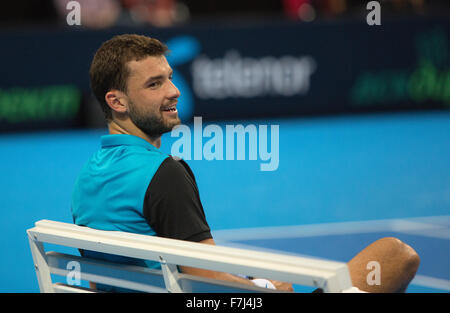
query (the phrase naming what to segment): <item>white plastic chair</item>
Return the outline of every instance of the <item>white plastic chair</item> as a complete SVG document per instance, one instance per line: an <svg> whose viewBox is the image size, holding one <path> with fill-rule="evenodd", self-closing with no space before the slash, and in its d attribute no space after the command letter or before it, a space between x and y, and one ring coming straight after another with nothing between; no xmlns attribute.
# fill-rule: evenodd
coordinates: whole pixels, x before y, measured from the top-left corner
<svg viewBox="0 0 450 313"><path fill-rule="evenodd" d="M117 231L103 231L55 221L42 220L35 223L35 227L27 230L31 250L40 290L42 292L96 292L96 290L63 283L53 283L52 275L69 276L72 270L69 264L79 264L79 275L82 280L139 291L149 292L278 292L274 290L259 287L183 274L178 271L177 265L187 266L282 281L300 285L321 288L326 292L346 292L352 288L348 267L345 263L243 249L211 245ZM140 259L161 262L161 271L133 265L126 265L55 252L46 252L43 247L45 243L106 253Z"/></svg>

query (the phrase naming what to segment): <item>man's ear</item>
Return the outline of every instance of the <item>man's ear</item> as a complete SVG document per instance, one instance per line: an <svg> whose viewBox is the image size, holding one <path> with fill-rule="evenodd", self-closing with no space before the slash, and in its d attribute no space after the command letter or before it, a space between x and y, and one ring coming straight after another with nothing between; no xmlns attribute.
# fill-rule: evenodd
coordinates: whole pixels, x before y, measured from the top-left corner
<svg viewBox="0 0 450 313"><path fill-rule="evenodd" d="M127 112L128 108L128 99L126 95L122 92L118 90L109 90L105 95L105 100L106 102L112 110L119 113L123 113Z"/></svg>

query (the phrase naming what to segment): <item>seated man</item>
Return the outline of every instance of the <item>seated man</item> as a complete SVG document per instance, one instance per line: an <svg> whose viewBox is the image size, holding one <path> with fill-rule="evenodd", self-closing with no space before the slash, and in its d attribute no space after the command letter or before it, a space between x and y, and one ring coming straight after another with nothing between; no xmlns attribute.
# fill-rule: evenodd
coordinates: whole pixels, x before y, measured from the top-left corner
<svg viewBox="0 0 450 313"><path fill-rule="evenodd" d="M159 41L145 36L127 34L114 37L102 44L94 56L90 70L91 87L102 108L108 124L109 134L101 137L101 148L93 155L80 172L74 187L72 202L72 213L75 224L103 230L113 230L192 241L215 245L205 216L194 176L187 163L160 152L161 136L180 123L177 111L177 102L180 92L172 82L172 70L165 57L168 48ZM416 273L419 263L419 257L411 247L394 238L383 238L373 243L354 257L348 264L353 285L362 290L372 292L391 292L404 291ZM181 266L181 271L185 273L246 284L257 284L258 281L226 273ZM367 264L371 261L377 261L382 268L383 282L378 285L367 285ZM92 257L127 263L138 261L87 251L82 252ZM269 285L280 290L293 291L292 284L270 281ZM159 263L145 262L148 267L158 267Z"/></svg>

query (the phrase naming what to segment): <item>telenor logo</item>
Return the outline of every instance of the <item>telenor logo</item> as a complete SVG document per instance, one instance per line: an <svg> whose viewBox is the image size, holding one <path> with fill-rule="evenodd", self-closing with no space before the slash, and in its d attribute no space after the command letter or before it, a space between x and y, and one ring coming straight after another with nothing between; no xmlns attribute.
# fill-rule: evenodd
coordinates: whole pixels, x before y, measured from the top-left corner
<svg viewBox="0 0 450 313"><path fill-rule="evenodd" d="M200 53L200 43L194 38L190 36L180 36L170 39L166 43L170 51L167 57L168 62L173 68L173 82L180 91L181 95L179 99L177 108L179 117L183 123L192 118L194 111L194 101L191 89L188 83L176 69L176 66L186 63L194 59Z"/></svg>
<svg viewBox="0 0 450 313"><path fill-rule="evenodd" d="M170 52L167 58L174 70L173 81L181 93L178 109L180 119L184 122L190 121L194 112L194 96L202 100L211 99L223 100L229 98L246 98L273 96L289 97L306 95L309 91L311 82L311 77L317 69L317 63L313 57L307 55L299 56L285 55L278 57L272 56L254 57L242 56L238 50L226 50L224 57L212 59L206 54L200 55L201 45L197 39L191 36L179 36L166 41ZM192 88L176 69L176 66L191 62Z"/></svg>

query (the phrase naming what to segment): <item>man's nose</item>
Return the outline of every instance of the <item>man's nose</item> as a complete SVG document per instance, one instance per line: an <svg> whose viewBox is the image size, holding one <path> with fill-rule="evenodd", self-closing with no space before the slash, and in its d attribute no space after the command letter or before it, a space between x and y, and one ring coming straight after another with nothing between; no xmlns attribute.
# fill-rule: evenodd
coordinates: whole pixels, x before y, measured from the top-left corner
<svg viewBox="0 0 450 313"><path fill-rule="evenodd" d="M177 99L180 95L181 94L179 90L172 81L169 81L170 85L170 89L169 98L172 99Z"/></svg>

